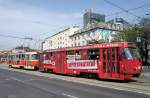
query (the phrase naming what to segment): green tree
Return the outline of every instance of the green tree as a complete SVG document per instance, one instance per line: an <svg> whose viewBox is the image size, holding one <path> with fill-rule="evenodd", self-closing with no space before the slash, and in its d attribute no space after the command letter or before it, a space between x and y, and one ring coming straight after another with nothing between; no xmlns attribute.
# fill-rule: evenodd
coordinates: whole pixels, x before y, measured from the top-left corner
<svg viewBox="0 0 150 98"><path fill-rule="evenodd" d="M146 18L144 18L140 20L139 25L140 31L144 33L144 36L142 37L143 41L143 45L142 49L144 49L143 56L144 54L143 59L144 57L144 63L146 63L146 65L149 58L148 53L150 49L148 49L148 46L150 46L150 19Z"/></svg>

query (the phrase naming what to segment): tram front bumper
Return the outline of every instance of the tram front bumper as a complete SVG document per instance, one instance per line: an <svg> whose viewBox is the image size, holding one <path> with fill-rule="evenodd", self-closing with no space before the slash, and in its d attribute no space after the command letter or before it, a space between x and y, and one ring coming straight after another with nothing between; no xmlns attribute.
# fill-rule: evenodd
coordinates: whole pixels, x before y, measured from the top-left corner
<svg viewBox="0 0 150 98"><path fill-rule="evenodd" d="M33 66L24 66L25 69L31 69L32 70L36 68Z"/></svg>

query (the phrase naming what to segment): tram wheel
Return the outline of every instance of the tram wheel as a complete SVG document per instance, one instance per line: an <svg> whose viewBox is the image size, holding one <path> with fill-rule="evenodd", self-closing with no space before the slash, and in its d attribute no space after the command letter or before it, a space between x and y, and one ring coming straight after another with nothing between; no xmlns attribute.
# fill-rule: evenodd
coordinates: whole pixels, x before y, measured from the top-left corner
<svg viewBox="0 0 150 98"><path fill-rule="evenodd" d="M12 68L12 65L7 66L10 68Z"/></svg>

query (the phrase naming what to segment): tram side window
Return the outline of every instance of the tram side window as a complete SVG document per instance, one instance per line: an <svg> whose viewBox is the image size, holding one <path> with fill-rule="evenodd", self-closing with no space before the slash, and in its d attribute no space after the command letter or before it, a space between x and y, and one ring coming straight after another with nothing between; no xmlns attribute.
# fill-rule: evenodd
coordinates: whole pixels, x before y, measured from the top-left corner
<svg viewBox="0 0 150 98"><path fill-rule="evenodd" d="M18 57L20 56L16 55L16 59L18 59Z"/></svg>
<svg viewBox="0 0 150 98"><path fill-rule="evenodd" d="M25 56L26 60L29 60L30 59L29 54L26 54Z"/></svg>
<svg viewBox="0 0 150 98"><path fill-rule="evenodd" d="M122 58L125 59L126 59L126 55L124 49L122 52Z"/></svg>
<svg viewBox="0 0 150 98"><path fill-rule="evenodd" d="M67 55L80 55L80 51L67 51Z"/></svg>
<svg viewBox="0 0 150 98"><path fill-rule="evenodd" d="M37 60L38 58L38 54L32 54L31 58L32 56L32 60Z"/></svg>
<svg viewBox="0 0 150 98"><path fill-rule="evenodd" d="M19 60L20 55L18 53L16 56L16 60Z"/></svg>
<svg viewBox="0 0 150 98"><path fill-rule="evenodd" d="M114 48L111 49L112 55L112 60L115 60L115 53Z"/></svg>
<svg viewBox="0 0 150 98"><path fill-rule="evenodd" d="M80 55L80 51L75 51L75 55Z"/></svg>
<svg viewBox="0 0 150 98"><path fill-rule="evenodd" d="M53 56L53 53L51 52L48 54L51 56Z"/></svg>
<svg viewBox="0 0 150 98"><path fill-rule="evenodd" d="M80 51L76 50L78 51L67 51L67 59L71 60L75 59L76 60L81 60Z"/></svg>
<svg viewBox="0 0 150 98"><path fill-rule="evenodd" d="M98 49L92 49L94 50L89 50L88 53L90 61L91 60L95 60L99 58L100 53Z"/></svg>
<svg viewBox="0 0 150 98"><path fill-rule="evenodd" d="M16 59L16 55L14 55L12 57L14 61Z"/></svg>
<svg viewBox="0 0 150 98"><path fill-rule="evenodd" d="M52 54L54 53L50 52L46 54L46 58L49 59L54 55Z"/></svg>
<svg viewBox="0 0 150 98"><path fill-rule="evenodd" d="M13 55L12 56L11 54L10 59L13 60Z"/></svg>
<svg viewBox="0 0 150 98"><path fill-rule="evenodd" d="M19 54L19 59L23 58L22 57L22 54Z"/></svg>
<svg viewBox="0 0 150 98"><path fill-rule="evenodd" d="M22 59L25 59L25 54L22 54Z"/></svg>
<svg viewBox="0 0 150 98"><path fill-rule="evenodd" d="M75 52L73 51L67 51L67 55L75 55Z"/></svg>
<svg viewBox="0 0 150 98"><path fill-rule="evenodd" d="M120 59L119 52L120 51L118 47L117 50L117 60L119 60Z"/></svg>

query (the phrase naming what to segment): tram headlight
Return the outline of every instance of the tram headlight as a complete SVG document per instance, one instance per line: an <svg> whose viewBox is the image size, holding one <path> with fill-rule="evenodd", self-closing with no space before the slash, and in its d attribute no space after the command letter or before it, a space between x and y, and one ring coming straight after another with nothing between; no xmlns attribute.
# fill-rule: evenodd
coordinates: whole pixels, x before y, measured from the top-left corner
<svg viewBox="0 0 150 98"><path fill-rule="evenodd" d="M138 66L137 69L141 69L141 66Z"/></svg>
<svg viewBox="0 0 150 98"><path fill-rule="evenodd" d="M140 70L141 68L141 66L139 66L134 68L137 70Z"/></svg>

